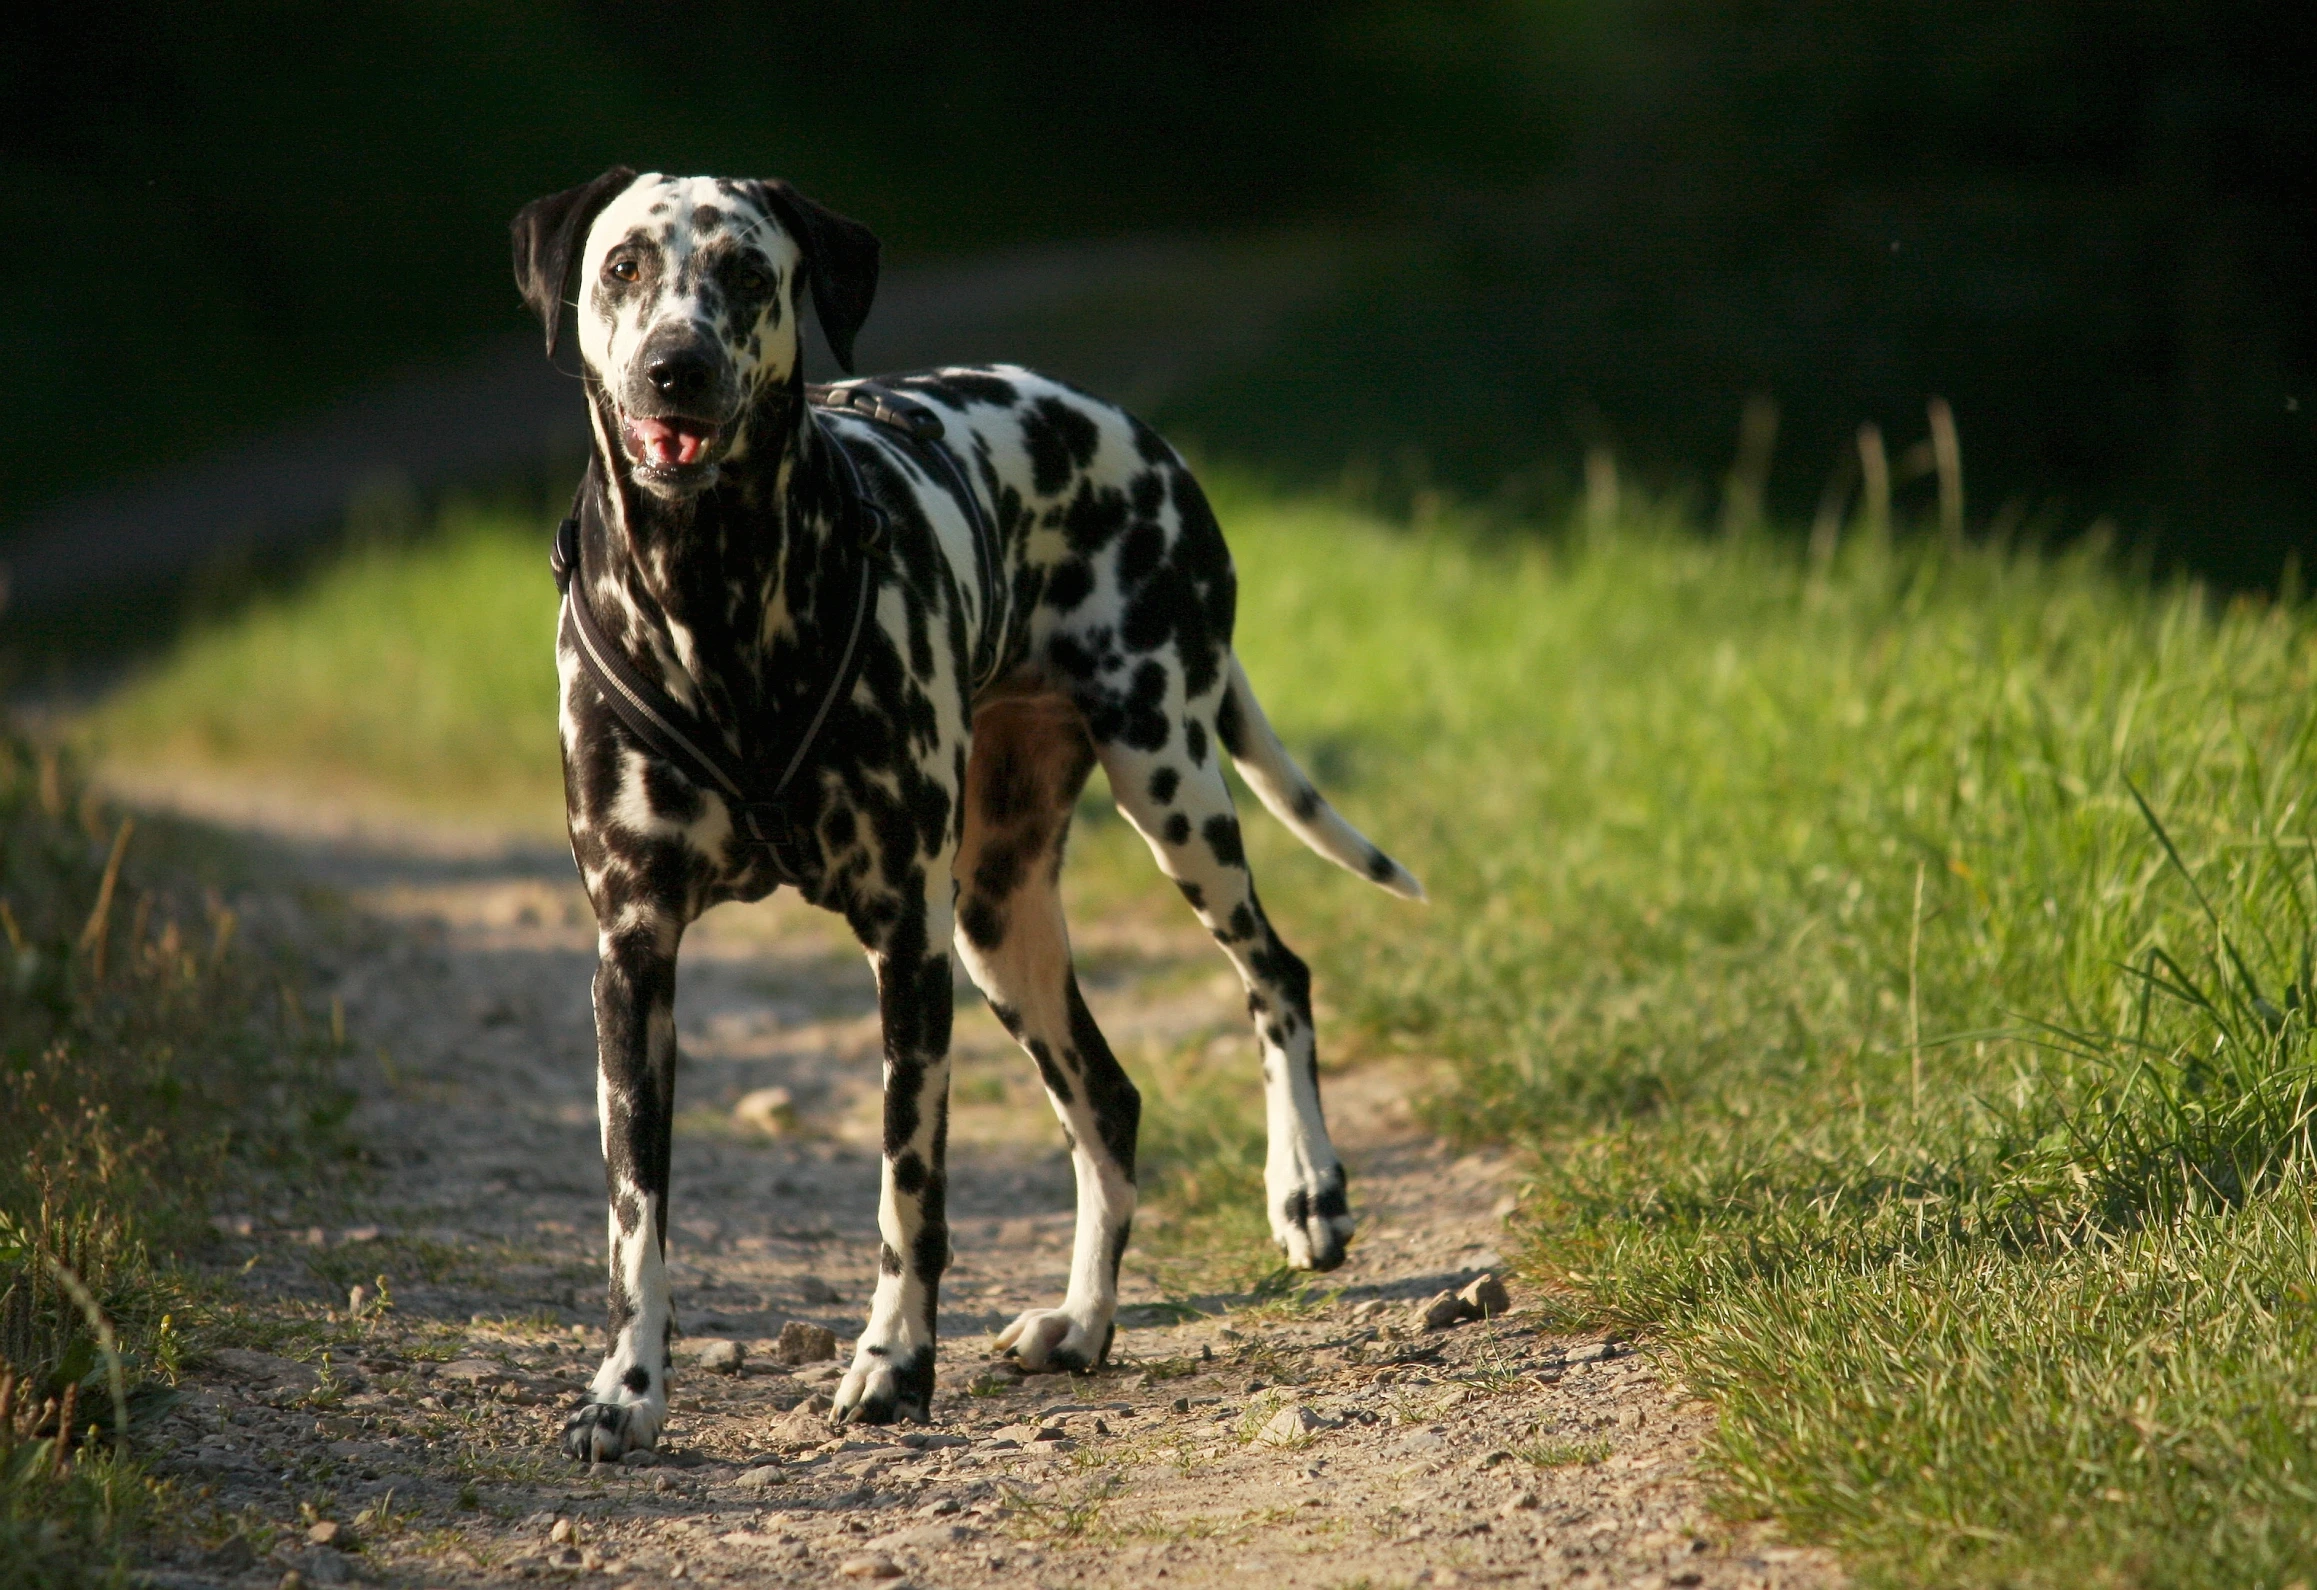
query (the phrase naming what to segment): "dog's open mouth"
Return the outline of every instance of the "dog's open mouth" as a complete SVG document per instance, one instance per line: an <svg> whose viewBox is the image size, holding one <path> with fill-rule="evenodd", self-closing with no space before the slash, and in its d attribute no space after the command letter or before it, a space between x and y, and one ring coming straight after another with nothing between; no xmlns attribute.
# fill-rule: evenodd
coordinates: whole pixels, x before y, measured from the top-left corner
<svg viewBox="0 0 2317 1590"><path fill-rule="evenodd" d="M720 437L720 426L679 417L657 418L630 418L624 424L624 438L631 457L641 464L660 471L687 468L704 462Z"/></svg>

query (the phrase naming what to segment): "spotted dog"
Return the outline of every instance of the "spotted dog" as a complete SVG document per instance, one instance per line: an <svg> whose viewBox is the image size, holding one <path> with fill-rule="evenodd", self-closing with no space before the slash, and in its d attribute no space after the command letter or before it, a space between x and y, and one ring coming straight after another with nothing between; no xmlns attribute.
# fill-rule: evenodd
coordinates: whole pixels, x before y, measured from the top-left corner
<svg viewBox="0 0 2317 1590"><path fill-rule="evenodd" d="M1111 1342L1118 1268L1134 1212L1139 1095L1107 1044L1076 982L1057 884L1072 805L1098 759L1117 801L1244 980L1266 1080L1268 1218L1290 1265L1324 1271L1341 1263L1352 1228L1343 1171L1320 1112L1308 968L1278 937L1257 899L1222 766L1227 753L1268 808L1313 849L1404 897L1421 898L1417 881L1338 817L1286 754L1232 652L1235 571L1202 489L1166 441L1120 409L1021 367L943 368L878 383L934 411L996 538L994 569L948 479L884 425L807 404L798 321L809 301L845 367L877 285L878 243L870 232L777 182L638 175L623 168L526 206L513 222L516 278L555 355L569 302L593 437L573 590L627 663L718 733L741 763L776 757L849 636L858 638L858 681L829 707L809 762L784 797L791 844L780 858L736 824L732 803L631 732L561 630L559 723L571 846L598 921L599 1113L609 1195L609 1351L563 1437L574 1458L604 1461L655 1443L668 1407L672 1311L665 1259L675 1058L674 977L684 928L717 902L760 899L784 879L849 922L874 970L883 1035L882 1250L871 1312L834 1402L840 1420L923 1418L933 1391L936 1292L951 1251L944 1209L953 951L1037 1068L1073 1153L1079 1208L1067 1289L1059 1306L1026 1310L997 1339L1028 1370L1080 1369L1102 1360ZM886 509L886 533L871 545L847 492L863 489ZM864 628L850 630L867 559L871 608Z"/></svg>

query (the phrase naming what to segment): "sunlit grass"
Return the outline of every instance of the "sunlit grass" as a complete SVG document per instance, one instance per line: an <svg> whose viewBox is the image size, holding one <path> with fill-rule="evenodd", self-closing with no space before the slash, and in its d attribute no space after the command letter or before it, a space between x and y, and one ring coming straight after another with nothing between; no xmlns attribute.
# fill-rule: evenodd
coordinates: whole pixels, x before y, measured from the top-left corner
<svg viewBox="0 0 2317 1590"><path fill-rule="evenodd" d="M1722 1417L1714 1452L1726 1505L1840 1547L1867 1583L2275 1585L2317 1573L2317 1269L2309 1170L2313 731L2317 733L2317 625L2303 608L2149 583L2102 557L1854 537L1823 567L1767 536L1705 536L1668 513L1509 535L1451 521L1418 534L1324 501L1280 501L1225 478L1215 493L1241 569L1240 654L1286 738L1348 815L1425 879L1434 904L1406 907L1313 859L1264 819L1247 829L1270 915L1316 965L1325 1058L1399 1050L1451 1063L1457 1082L1426 1103L1441 1129L1525 1153L1524 1264L1600 1314L1655 1323ZM435 801L553 810L549 587L537 527L455 516L438 540L357 557L312 588L202 636L98 717L104 736ZM1243 1062L1186 1053L1150 1070L1151 1255L1161 1263L1218 1255L1260 1280L1259 1148ZM1137 838L1114 819L1081 825L1071 883L1085 910L1174 910Z"/></svg>

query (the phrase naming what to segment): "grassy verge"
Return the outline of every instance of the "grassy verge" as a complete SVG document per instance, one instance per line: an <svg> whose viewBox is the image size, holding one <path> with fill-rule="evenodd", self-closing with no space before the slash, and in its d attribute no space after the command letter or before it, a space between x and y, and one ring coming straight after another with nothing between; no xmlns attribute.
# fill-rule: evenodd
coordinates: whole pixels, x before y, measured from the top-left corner
<svg viewBox="0 0 2317 1590"><path fill-rule="evenodd" d="M134 1542L169 1511L167 1495L134 1456L138 1421L202 1340L231 1331L230 1306L176 1257L203 1240L210 1198L222 1187L300 1168L343 1104L330 1087L320 1034L297 1019L288 968L251 949L232 909L200 882L187 847L106 809L57 763L0 727L0 1318L0 1554L9 1584L58 1587L119 1580Z"/></svg>
<svg viewBox="0 0 2317 1590"><path fill-rule="evenodd" d="M1409 911L1312 860L1266 822L1248 832L1273 914L1317 963L1331 1052L1403 1049L1453 1061L1458 1082L1429 1105L1444 1130L1528 1152L1527 1264L1602 1315L1654 1326L1724 1412L1715 1454L1729 1506L1839 1546L1870 1583L2280 1585L2317 1572L2317 1402L2307 1395L2317 1283L2309 1162L2311 957L2317 866L2309 820L2317 624L2299 603L2231 602L2133 577L2104 556L1855 537L1822 565L1764 538L1702 535L1667 513L1512 537L1449 522L1416 535L1321 502L1280 502L1225 481L1217 502L1242 567L1241 654L1283 731L1350 815L1419 871L1436 903ZM550 611L536 528L456 515L438 540L354 560L312 589L208 634L99 717L102 733L179 734L190 750L436 798L446 791L552 810ZM1221 1221L1249 1181L1251 1138L1213 1125L1234 1082L1191 1067L1153 1113L1157 1203L1196 1247L1260 1242ZM1086 826L1071 885L1093 910L1153 896L1141 845L1115 821ZM416 699L435 728L343 732Z"/></svg>

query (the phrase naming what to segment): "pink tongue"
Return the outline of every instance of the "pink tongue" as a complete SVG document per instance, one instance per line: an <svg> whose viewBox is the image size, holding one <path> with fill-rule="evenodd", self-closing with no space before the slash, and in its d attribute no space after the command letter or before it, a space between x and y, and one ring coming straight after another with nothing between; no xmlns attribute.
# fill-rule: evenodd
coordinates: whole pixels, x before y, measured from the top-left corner
<svg viewBox="0 0 2317 1590"><path fill-rule="evenodd" d="M698 460L707 445L708 437L704 433L655 419L637 419L631 423L631 431L640 447L646 462L658 467L692 464Z"/></svg>

